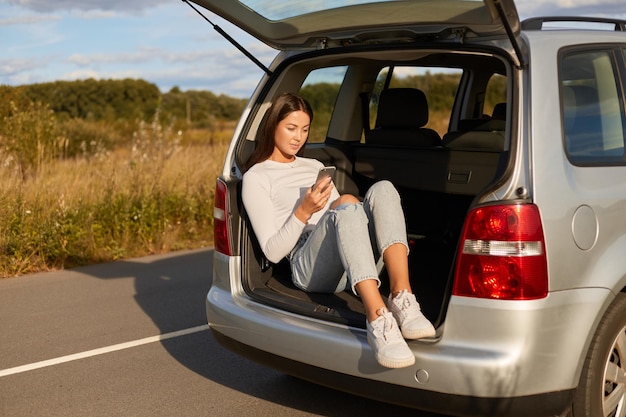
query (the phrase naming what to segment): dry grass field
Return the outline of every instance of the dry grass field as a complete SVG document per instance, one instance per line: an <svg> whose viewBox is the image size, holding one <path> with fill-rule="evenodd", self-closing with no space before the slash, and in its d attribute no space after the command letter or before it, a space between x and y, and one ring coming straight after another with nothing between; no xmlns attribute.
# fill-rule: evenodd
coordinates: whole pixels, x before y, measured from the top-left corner
<svg viewBox="0 0 626 417"><path fill-rule="evenodd" d="M168 132L148 125L134 133L132 145L73 158L46 160L39 163L36 174L25 179L10 157L0 163L0 247L0 277L8 277L33 272L57 269L144 255L212 245L212 215L215 180L221 171L224 157L234 124L230 124L217 131Z"/></svg>

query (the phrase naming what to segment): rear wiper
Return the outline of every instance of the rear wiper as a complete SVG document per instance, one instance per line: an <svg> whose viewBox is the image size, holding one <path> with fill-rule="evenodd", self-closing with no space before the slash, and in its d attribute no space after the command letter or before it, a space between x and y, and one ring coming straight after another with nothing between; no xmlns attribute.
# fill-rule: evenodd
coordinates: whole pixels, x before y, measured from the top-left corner
<svg viewBox="0 0 626 417"><path fill-rule="evenodd" d="M260 68L270 77L273 73L262 63L241 45L234 39L218 26L214 24L195 7L187 0L181 0L186 3L201 16L220 34L234 46L253 62Z"/></svg>

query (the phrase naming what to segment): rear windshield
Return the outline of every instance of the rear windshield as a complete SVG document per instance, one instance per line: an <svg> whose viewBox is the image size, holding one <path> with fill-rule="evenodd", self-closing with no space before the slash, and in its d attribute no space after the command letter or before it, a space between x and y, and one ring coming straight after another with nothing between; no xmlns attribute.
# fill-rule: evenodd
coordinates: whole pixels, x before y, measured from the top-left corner
<svg viewBox="0 0 626 417"><path fill-rule="evenodd" d="M320 0L316 1L306 0L292 0L288 2L278 2L275 0L239 0L240 3L270 21L280 21L317 12L337 9L348 6L356 6L376 3L380 4L397 2L399 0ZM464 3L483 4L482 0L469 0Z"/></svg>
<svg viewBox="0 0 626 417"><path fill-rule="evenodd" d="M285 4L278 4L274 1L270 0L240 0L241 3L269 20L278 21L315 12L323 10L330 10L347 6L352 6L371 3L383 3L395 1L396 0L329 0L323 1L299 0L293 0Z"/></svg>

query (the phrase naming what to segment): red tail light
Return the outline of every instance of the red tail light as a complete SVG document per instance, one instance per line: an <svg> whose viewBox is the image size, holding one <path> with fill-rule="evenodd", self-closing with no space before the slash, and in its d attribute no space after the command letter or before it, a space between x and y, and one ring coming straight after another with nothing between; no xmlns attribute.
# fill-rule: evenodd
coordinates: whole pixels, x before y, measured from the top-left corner
<svg viewBox="0 0 626 417"><path fill-rule="evenodd" d="M216 185L214 204L214 210L213 214L214 220L214 247L216 251L228 255L232 255L231 251L231 247L229 227L228 217L229 213L228 206L228 192L226 183L218 178Z"/></svg>
<svg viewBox="0 0 626 417"><path fill-rule="evenodd" d="M543 298L547 296L548 286L547 265L544 236L538 207L531 204L519 204L481 207L470 212L465 224L457 259L453 295L483 298L518 300Z"/></svg>

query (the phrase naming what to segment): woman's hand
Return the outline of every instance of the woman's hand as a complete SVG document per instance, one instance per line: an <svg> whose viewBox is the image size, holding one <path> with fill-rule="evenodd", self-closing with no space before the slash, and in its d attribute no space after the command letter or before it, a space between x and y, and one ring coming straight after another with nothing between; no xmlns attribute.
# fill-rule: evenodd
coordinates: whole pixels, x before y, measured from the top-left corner
<svg viewBox="0 0 626 417"><path fill-rule="evenodd" d="M312 187L308 188L300 204L295 211L295 214L298 219L304 223L307 223L311 216L316 212L320 211L326 206L331 195L332 187L332 177L324 177Z"/></svg>

